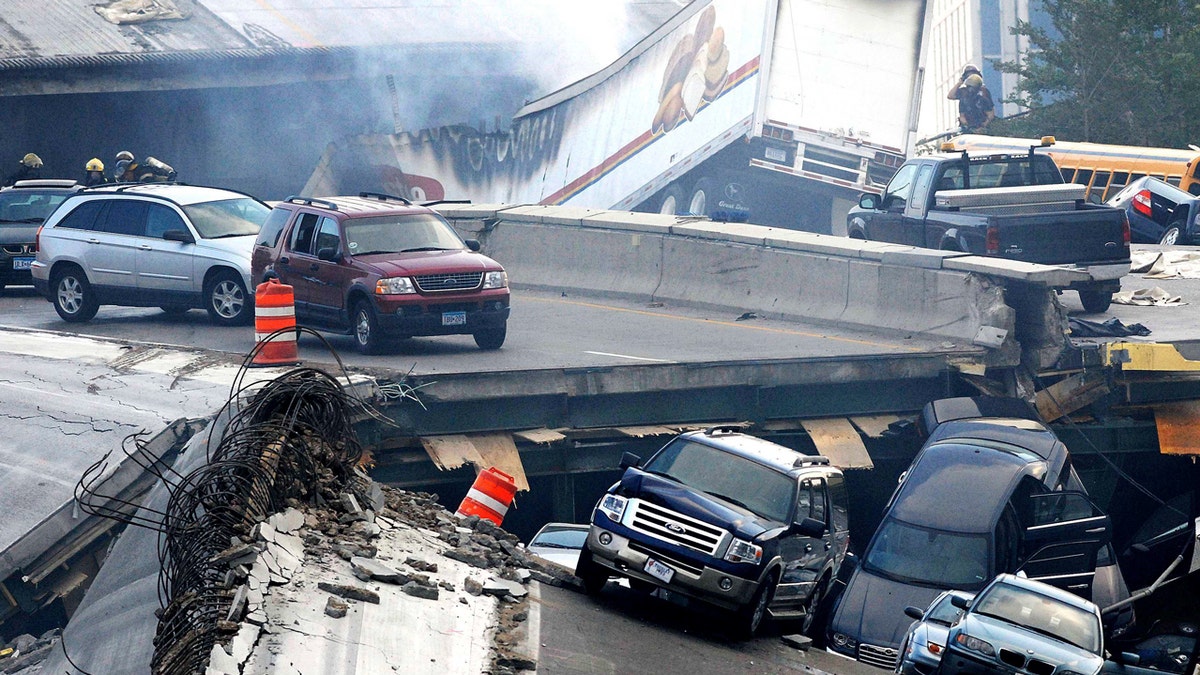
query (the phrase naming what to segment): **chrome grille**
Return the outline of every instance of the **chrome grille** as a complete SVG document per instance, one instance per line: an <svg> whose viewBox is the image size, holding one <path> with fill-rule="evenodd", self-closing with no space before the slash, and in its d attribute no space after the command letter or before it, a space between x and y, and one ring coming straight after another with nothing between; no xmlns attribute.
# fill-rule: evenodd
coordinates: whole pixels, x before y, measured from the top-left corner
<svg viewBox="0 0 1200 675"><path fill-rule="evenodd" d="M483 272L478 272L462 273L423 275L415 277L418 288L424 292L439 292L469 290L478 288L482 285Z"/></svg>
<svg viewBox="0 0 1200 675"><path fill-rule="evenodd" d="M702 567L689 563L680 560L633 541L629 541L629 548L669 565L675 568L684 570L695 576L700 576L703 571Z"/></svg>
<svg viewBox="0 0 1200 675"><path fill-rule="evenodd" d="M629 522L629 527L666 542L698 551L714 557L725 538L725 530L666 508L640 500L633 500L634 510Z"/></svg>
<svg viewBox="0 0 1200 675"><path fill-rule="evenodd" d="M35 254L35 248L33 244L3 244L3 250L10 255L24 255L26 256Z"/></svg>
<svg viewBox="0 0 1200 675"><path fill-rule="evenodd" d="M890 670L894 670L898 659L898 649L889 647L884 647L867 644L859 644L858 660L872 666L884 668Z"/></svg>

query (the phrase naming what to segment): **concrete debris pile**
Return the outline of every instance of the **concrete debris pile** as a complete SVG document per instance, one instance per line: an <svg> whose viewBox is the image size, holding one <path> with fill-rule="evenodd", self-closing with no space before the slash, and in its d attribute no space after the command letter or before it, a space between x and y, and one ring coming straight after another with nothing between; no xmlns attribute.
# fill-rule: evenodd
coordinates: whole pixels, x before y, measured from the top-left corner
<svg viewBox="0 0 1200 675"><path fill-rule="evenodd" d="M48 657L61 633L61 629L51 629L38 638L28 634L19 635L8 643L0 647L0 673L7 675L20 673L28 669L34 668Z"/></svg>
<svg viewBox="0 0 1200 675"><path fill-rule="evenodd" d="M228 567L235 591L229 614L220 625L222 637L214 647L204 672L212 674L303 673L303 660L347 639L369 643L394 670L419 667L424 656L412 656L413 642L424 643L441 668L453 672L483 672L505 675L536 669L536 647L527 643L530 611L527 584L532 578L556 585L576 583L569 571L525 553L516 537L487 520L451 515L431 495L387 488L371 482L366 505L348 492L322 506L293 503L286 511L272 516L255 528L253 541L237 541L213 560ZM393 646L397 638L357 634L362 626L408 635L404 650ZM491 648L482 655L459 654L464 649L478 649L472 631L491 636ZM453 631L438 631L439 621L453 627Z"/></svg>

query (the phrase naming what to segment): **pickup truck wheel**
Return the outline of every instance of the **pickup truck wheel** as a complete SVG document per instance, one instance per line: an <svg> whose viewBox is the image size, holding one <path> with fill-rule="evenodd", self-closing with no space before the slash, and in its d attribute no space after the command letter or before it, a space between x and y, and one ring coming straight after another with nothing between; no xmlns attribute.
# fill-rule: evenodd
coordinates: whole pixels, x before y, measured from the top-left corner
<svg viewBox="0 0 1200 675"><path fill-rule="evenodd" d="M223 326L247 325L252 314L247 292L243 283L233 271L223 271L216 274L206 288L205 295L206 301L205 306L212 323Z"/></svg>
<svg viewBox="0 0 1200 675"><path fill-rule="evenodd" d="M581 551L577 563L575 574L581 581L585 591L589 595L597 595L607 583L609 576L604 568L594 562L591 552L585 545Z"/></svg>
<svg viewBox="0 0 1200 675"><path fill-rule="evenodd" d="M751 639L758 631L766 617L767 609L773 599L777 583L776 573L772 572L760 586L750 603L736 611L732 627L734 637L741 639Z"/></svg>
<svg viewBox="0 0 1200 675"><path fill-rule="evenodd" d="M352 314L356 349L363 354L375 354L380 351L382 342L377 316L369 301L360 299L354 304Z"/></svg>
<svg viewBox="0 0 1200 675"><path fill-rule="evenodd" d="M485 350L495 350L500 348L503 344L506 338L506 323L498 327L485 329L475 332L473 336L476 343L479 348Z"/></svg>
<svg viewBox="0 0 1200 675"><path fill-rule="evenodd" d="M54 291L53 302L56 311L64 321L74 323L87 322L96 315L99 305L98 299L81 268L71 266L55 272L51 280L51 287Z"/></svg>
<svg viewBox="0 0 1200 675"><path fill-rule="evenodd" d="M1179 243L1182 226L1181 222L1174 222L1165 230L1160 239L1159 245L1173 246Z"/></svg>
<svg viewBox="0 0 1200 675"><path fill-rule="evenodd" d="M1113 295L1112 291L1101 291L1079 290L1079 298L1085 312L1090 313L1103 313L1108 309L1111 303Z"/></svg>

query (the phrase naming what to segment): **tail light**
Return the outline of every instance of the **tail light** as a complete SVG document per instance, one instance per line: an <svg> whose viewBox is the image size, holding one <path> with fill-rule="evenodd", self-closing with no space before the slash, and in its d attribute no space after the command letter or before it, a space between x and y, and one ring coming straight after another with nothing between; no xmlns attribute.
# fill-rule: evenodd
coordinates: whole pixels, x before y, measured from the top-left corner
<svg viewBox="0 0 1200 675"><path fill-rule="evenodd" d="M999 228L995 226L991 226L987 228L986 235L986 253L990 255L994 255L999 254L1000 246Z"/></svg>
<svg viewBox="0 0 1200 675"><path fill-rule="evenodd" d="M1131 243L1131 230L1129 220L1127 214L1122 213L1122 237L1124 246L1128 249Z"/></svg>
<svg viewBox="0 0 1200 675"><path fill-rule="evenodd" d="M1147 217L1152 217L1152 193L1148 190L1140 190L1133 198L1133 207L1135 211Z"/></svg>
<svg viewBox="0 0 1200 675"><path fill-rule="evenodd" d="M35 252L40 250L40 235L44 226L39 225L35 235L35 244L34 248Z"/></svg>

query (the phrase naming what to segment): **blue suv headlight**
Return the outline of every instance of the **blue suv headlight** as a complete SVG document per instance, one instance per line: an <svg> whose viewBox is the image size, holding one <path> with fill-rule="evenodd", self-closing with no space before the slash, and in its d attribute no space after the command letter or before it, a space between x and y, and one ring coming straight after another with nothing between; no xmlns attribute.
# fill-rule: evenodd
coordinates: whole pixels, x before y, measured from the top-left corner
<svg viewBox="0 0 1200 675"><path fill-rule="evenodd" d="M725 561L736 563L745 563L758 564L762 558L763 552L761 547L750 542L734 538L724 556Z"/></svg>
<svg viewBox="0 0 1200 675"><path fill-rule="evenodd" d="M606 494L602 499L598 507L599 511L607 516L613 522L620 523L627 505L628 499L614 494Z"/></svg>

